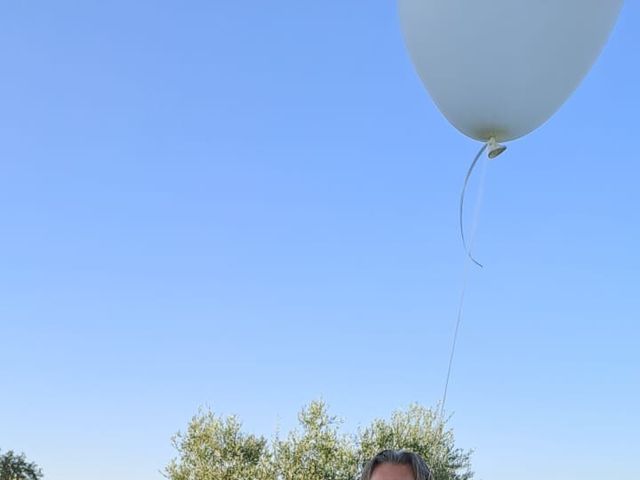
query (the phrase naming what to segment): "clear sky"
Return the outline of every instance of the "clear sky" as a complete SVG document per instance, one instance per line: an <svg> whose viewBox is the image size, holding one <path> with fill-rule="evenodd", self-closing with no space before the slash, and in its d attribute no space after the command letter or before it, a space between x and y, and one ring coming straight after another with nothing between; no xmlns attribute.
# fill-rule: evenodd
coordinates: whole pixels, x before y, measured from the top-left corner
<svg viewBox="0 0 640 480"><path fill-rule="evenodd" d="M95 1L3 2L0 26L0 448L22 451L42 466L49 480L155 480L173 454L169 439L204 404L223 414L238 414L249 431L265 434L292 426L300 406L322 396L346 422L346 432L415 401L434 406L441 396L465 258L458 233L458 197L465 171L478 146L448 124L429 100L404 50L394 1ZM473 271L447 405L460 447L476 449L472 460L479 480L638 478L640 443L640 286L639 95L640 4L629 0L607 48L587 80L551 121L489 164L476 253L486 269Z"/></svg>

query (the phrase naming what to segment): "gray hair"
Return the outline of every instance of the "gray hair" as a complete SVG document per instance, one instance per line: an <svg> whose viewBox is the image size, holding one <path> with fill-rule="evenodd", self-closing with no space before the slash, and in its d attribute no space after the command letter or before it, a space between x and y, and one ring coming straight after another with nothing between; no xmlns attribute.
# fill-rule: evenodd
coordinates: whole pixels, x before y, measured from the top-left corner
<svg viewBox="0 0 640 480"><path fill-rule="evenodd" d="M433 477L427 464L422 457L415 453L404 450L383 450L370 460L365 466L360 480L370 480L376 467L383 464L404 465L411 467L415 480L433 480Z"/></svg>

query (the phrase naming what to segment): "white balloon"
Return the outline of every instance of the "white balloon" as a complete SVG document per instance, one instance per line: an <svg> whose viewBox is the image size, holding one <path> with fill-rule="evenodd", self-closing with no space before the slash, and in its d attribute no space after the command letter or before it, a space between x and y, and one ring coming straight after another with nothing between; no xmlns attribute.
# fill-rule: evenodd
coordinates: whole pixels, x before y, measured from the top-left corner
<svg viewBox="0 0 640 480"><path fill-rule="evenodd" d="M550 118L572 93L593 65L607 40L623 5L623 0L399 0L399 12L407 46L417 70L434 101L446 118L461 132L474 139L486 141L493 137L498 141L512 140L530 133Z"/></svg>

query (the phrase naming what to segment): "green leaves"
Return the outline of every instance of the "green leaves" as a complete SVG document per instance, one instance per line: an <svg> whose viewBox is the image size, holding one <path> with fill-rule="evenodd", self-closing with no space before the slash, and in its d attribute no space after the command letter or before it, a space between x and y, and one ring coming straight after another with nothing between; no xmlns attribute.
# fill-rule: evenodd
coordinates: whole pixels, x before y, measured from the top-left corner
<svg viewBox="0 0 640 480"><path fill-rule="evenodd" d="M238 480L250 478L260 480L272 479L270 457L267 447L267 442L264 438L241 433L241 424L235 417L221 418L209 411L201 412L190 421L186 434L179 433L173 437L172 442L180 456L171 462L166 469L166 476L172 480Z"/></svg>
<svg viewBox="0 0 640 480"><path fill-rule="evenodd" d="M283 480L352 480L355 476L357 465L357 454L353 444L348 437L340 434L339 429L341 422L337 417L333 417L328 414L326 404L317 400L301 411L298 417L302 430L291 432L285 440L275 440L274 459L276 478Z"/></svg>
<svg viewBox="0 0 640 480"><path fill-rule="evenodd" d="M0 454L0 480L38 480L44 477L41 470L35 463L26 461L25 454L17 455L11 450L4 454Z"/></svg>
<svg viewBox="0 0 640 480"><path fill-rule="evenodd" d="M291 432L283 439L277 436L270 442L264 438L243 433L237 417L222 418L209 411L200 411L190 422L184 434L178 433L172 441L179 455L166 467L165 476L172 480L356 480L364 463L381 450L390 448L411 450L422 455L431 467L436 480L470 480L473 475L470 469L470 453L455 447L453 433L436 411L416 404L403 411L395 412L389 420L378 419L354 435L343 434L340 430L343 421L330 415L324 401L314 401L298 414L299 428Z"/></svg>
<svg viewBox="0 0 640 480"><path fill-rule="evenodd" d="M359 441L362 457L365 461L384 449L405 449L420 454L427 462L436 480L470 480L473 476L470 467L470 459L471 453L455 447L454 436L452 430L446 428L446 422L436 410L413 404L405 411L398 411L393 414L390 420L377 419L367 428L360 432Z"/></svg>

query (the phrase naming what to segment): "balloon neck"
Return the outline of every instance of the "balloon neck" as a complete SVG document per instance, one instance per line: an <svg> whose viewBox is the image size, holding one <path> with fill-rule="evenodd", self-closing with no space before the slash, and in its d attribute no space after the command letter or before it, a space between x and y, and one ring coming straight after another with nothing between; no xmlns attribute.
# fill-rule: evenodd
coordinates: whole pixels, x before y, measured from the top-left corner
<svg viewBox="0 0 640 480"><path fill-rule="evenodd" d="M494 137L491 137L487 143L487 152L489 159L493 159L497 157L503 153L508 148L500 143L497 143Z"/></svg>

